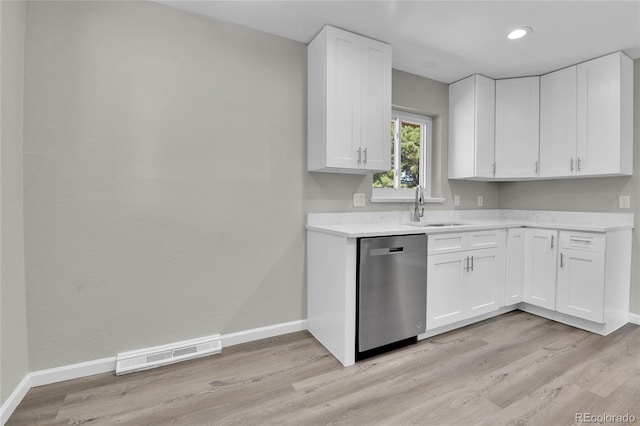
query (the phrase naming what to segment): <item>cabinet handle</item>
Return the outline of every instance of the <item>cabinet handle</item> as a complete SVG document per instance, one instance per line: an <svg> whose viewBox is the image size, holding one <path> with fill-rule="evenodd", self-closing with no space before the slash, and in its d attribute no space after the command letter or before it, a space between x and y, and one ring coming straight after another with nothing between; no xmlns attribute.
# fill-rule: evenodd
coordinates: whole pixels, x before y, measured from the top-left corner
<svg viewBox="0 0 640 426"><path fill-rule="evenodd" d="M588 239L584 239L572 238L571 241L574 242L578 242L590 244L594 241Z"/></svg>
<svg viewBox="0 0 640 426"><path fill-rule="evenodd" d="M496 162L495 162L493 163L492 164L492 172L494 178L496 175Z"/></svg>
<svg viewBox="0 0 640 426"><path fill-rule="evenodd" d="M536 161L535 164L535 173L537 176L538 172L538 161Z"/></svg>
<svg viewBox="0 0 640 426"><path fill-rule="evenodd" d="M467 273L469 270L469 257L466 257L465 262L465 266L464 268Z"/></svg>
<svg viewBox="0 0 640 426"><path fill-rule="evenodd" d="M364 164L368 163L367 162L367 149L365 146L364 151Z"/></svg>
<svg viewBox="0 0 640 426"><path fill-rule="evenodd" d="M551 249L555 248L554 247L554 241L555 235L552 235L551 238Z"/></svg>
<svg viewBox="0 0 640 426"><path fill-rule="evenodd" d="M573 172L574 170L574 160L572 157L570 160L570 171Z"/></svg>
<svg viewBox="0 0 640 426"><path fill-rule="evenodd" d="M581 171L581 159L579 156L577 159L577 171Z"/></svg>
<svg viewBox="0 0 640 426"><path fill-rule="evenodd" d="M564 262L563 253L560 253L560 267L563 268L564 266Z"/></svg>
<svg viewBox="0 0 640 426"><path fill-rule="evenodd" d="M358 154L358 164L362 163L361 162L361 154L362 156L361 148L358 148L357 152Z"/></svg>
<svg viewBox="0 0 640 426"><path fill-rule="evenodd" d="M475 257L471 256L471 268L470 266L471 271L474 271L474 258Z"/></svg>

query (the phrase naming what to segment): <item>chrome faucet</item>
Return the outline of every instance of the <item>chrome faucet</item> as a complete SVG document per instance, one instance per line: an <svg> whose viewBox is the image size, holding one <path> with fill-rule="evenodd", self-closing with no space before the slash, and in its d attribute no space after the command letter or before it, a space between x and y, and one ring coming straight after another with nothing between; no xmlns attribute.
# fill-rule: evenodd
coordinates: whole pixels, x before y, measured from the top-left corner
<svg viewBox="0 0 640 426"><path fill-rule="evenodd" d="M424 196L422 187L419 184L416 188L415 200L413 218L413 222L420 222L420 218L424 216ZM419 210L420 206L422 208Z"/></svg>

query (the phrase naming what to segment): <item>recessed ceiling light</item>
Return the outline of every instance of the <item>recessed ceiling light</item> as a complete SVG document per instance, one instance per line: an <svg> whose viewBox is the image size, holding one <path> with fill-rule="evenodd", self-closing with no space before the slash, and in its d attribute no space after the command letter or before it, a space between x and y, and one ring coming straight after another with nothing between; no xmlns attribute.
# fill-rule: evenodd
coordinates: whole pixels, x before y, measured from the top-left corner
<svg viewBox="0 0 640 426"><path fill-rule="evenodd" d="M521 38L527 35L533 31L531 27L523 26L524 27L519 27L510 32L507 37L512 40L520 39Z"/></svg>

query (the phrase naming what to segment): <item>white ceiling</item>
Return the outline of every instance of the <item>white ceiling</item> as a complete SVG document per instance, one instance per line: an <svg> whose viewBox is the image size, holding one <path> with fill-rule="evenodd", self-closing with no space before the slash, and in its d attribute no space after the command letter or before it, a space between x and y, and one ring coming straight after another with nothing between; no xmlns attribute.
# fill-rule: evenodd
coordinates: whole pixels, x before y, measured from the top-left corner
<svg viewBox="0 0 640 426"><path fill-rule="evenodd" d="M159 1L164 4L307 43L319 32L323 25L328 24L389 43L393 46L393 67L414 74L449 83L474 73L480 73L493 78L501 78L542 74L618 50L622 50L634 59L640 57L640 0L628 1L317 1L263 1ZM533 27L533 33L524 39L512 41L505 37L511 29L523 25Z"/></svg>

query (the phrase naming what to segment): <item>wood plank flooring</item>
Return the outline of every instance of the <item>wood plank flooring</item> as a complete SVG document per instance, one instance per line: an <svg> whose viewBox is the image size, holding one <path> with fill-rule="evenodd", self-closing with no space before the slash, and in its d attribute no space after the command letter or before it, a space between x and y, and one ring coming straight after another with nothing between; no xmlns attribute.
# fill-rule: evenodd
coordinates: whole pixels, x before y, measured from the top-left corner
<svg viewBox="0 0 640 426"><path fill-rule="evenodd" d="M306 331L227 348L219 355L120 377L104 374L35 388L30 391L6 425L77 425L87 423L94 425L364 425L505 425L509 424L562 425L576 424L576 413L633 415L640 425L640 326L629 324L606 338L519 311L515 311L468 327L421 341L414 345L360 362L352 367L344 368Z"/></svg>

